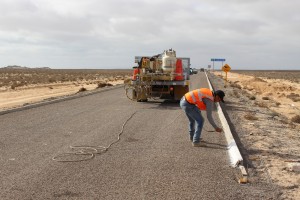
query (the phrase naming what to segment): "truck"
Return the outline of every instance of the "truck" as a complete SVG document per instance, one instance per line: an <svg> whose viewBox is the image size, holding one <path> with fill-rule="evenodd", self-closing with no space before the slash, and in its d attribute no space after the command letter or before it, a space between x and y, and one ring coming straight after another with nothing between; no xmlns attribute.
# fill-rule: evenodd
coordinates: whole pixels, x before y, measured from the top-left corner
<svg viewBox="0 0 300 200"><path fill-rule="evenodd" d="M168 49L159 54L151 56L135 56L135 63L138 65L133 67L133 74L131 80L125 83L125 88L127 97L133 101L142 102L147 101L150 99L158 100L156 99L166 99L178 101L182 98L183 95L189 91L190 79L190 58L186 57L176 57L176 51L172 49Z"/></svg>

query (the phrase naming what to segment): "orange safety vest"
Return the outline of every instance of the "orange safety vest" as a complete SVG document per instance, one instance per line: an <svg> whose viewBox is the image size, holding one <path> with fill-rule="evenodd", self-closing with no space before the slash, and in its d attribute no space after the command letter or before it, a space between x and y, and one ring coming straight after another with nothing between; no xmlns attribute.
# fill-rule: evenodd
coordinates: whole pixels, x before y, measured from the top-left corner
<svg viewBox="0 0 300 200"><path fill-rule="evenodd" d="M209 100L214 101L214 97L212 91L210 89L206 88L200 88L202 89L197 89L189 92L185 94L185 98L187 102L191 104L195 104L200 110L206 110L206 106L203 101L202 99L204 98L208 98Z"/></svg>

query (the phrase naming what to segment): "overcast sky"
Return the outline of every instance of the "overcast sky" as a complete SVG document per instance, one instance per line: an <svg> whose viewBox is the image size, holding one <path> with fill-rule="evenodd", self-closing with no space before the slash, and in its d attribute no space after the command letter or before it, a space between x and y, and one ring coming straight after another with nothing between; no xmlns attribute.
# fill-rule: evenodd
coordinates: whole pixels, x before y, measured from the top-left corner
<svg viewBox="0 0 300 200"><path fill-rule="evenodd" d="M211 58L225 58L227 63L234 69L300 69L300 0L294 0L155 0L16 0L0 0L0 67L11 65L17 65L31 67L71 68L131 68L134 64L134 56L148 55L149 56L161 53L166 49L173 48L179 57L190 57L192 66L198 68L212 65ZM215 63L215 67L221 67L221 63Z"/></svg>

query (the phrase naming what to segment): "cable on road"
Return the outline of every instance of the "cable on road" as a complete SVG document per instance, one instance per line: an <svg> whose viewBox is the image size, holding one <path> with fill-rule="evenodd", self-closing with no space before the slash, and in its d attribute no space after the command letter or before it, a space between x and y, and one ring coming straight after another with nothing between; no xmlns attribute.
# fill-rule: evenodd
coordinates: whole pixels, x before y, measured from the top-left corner
<svg viewBox="0 0 300 200"><path fill-rule="evenodd" d="M116 140L108 145L107 147L103 146L90 146L86 145L74 146L70 146L70 148L74 151L72 152L62 153L58 155L53 157L52 160L59 162L75 162L86 161L94 158L96 154L101 154L107 152L110 147L120 141L121 136L124 132L124 128L128 122L138 111L135 111L126 119L122 126L121 130L118 134L117 140ZM164 129L162 128L167 127L168 127L183 113L179 113L169 124L165 126L158 130ZM205 131L209 132L213 132L215 131L205 130L205 127L204 129Z"/></svg>
<svg viewBox="0 0 300 200"><path fill-rule="evenodd" d="M78 146L70 146L71 149L75 151L73 152L63 153L53 157L52 160L54 160L58 162L76 162L89 160L95 157L96 154L101 154L106 152L111 146L115 144L119 141L122 134L125 126L128 122L138 111L135 111L129 116L123 124L121 130L118 134L118 139L111 143L106 147L104 146L84 146L86 145Z"/></svg>

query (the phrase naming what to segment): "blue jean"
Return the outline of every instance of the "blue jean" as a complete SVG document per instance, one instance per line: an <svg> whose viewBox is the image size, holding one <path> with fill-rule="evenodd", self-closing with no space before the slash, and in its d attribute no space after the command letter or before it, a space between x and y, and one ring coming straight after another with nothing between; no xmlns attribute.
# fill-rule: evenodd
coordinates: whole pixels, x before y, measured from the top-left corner
<svg viewBox="0 0 300 200"><path fill-rule="evenodd" d="M185 100L185 97L183 97L180 101L180 106L184 111L189 120L189 131L190 137L193 141L193 143L198 143L200 142L200 138L204 122L204 119L202 115L201 116L201 111L199 110L197 106L189 103Z"/></svg>

